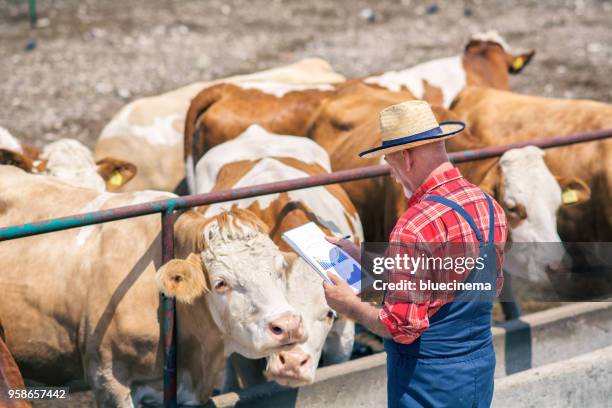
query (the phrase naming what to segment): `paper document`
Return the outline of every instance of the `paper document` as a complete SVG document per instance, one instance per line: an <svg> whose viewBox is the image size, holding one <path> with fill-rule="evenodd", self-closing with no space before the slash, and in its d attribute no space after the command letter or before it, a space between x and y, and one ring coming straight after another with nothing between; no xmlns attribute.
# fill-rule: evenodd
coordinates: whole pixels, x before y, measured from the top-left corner
<svg viewBox="0 0 612 408"><path fill-rule="evenodd" d="M346 282L358 293L361 291L361 268L359 263L338 247L328 242L325 238L325 233L312 221L297 228L287 231L282 235L282 239L286 242L303 258L307 261L323 279L329 282L326 272L331 272L342 278Z"/></svg>

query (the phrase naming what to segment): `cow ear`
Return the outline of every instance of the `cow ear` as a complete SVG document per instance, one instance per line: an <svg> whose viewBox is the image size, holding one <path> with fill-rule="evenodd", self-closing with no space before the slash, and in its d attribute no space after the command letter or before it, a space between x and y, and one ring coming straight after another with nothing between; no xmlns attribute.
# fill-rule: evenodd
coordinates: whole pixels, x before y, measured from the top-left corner
<svg viewBox="0 0 612 408"><path fill-rule="evenodd" d="M209 291L201 261L199 255L192 253L186 259L182 260L178 259L174 259L168 262L159 268L156 274L156 280L159 290L166 296L174 297L181 302L190 304L199 296Z"/></svg>
<svg viewBox="0 0 612 408"><path fill-rule="evenodd" d="M107 191L115 191L128 182L137 174L137 167L133 164L129 162L113 158L103 158L97 162L97 171L104 180L105 180Z"/></svg>
<svg viewBox="0 0 612 408"><path fill-rule="evenodd" d="M589 200L591 196L591 190L585 182L575 177L557 177L557 181L562 191L562 201L563 205L574 205L583 203Z"/></svg>
<svg viewBox="0 0 612 408"><path fill-rule="evenodd" d="M523 68L527 65L535 54L535 50L531 50L531 51L524 53L516 55L510 55L509 68L509 74L517 74L521 72Z"/></svg>
<svg viewBox="0 0 612 408"><path fill-rule="evenodd" d="M29 158L22 154L18 152L8 149L0 148L0 164L5 165L12 165L20 168L28 172L32 172L32 162Z"/></svg>
<svg viewBox="0 0 612 408"><path fill-rule="evenodd" d="M499 201L503 197L504 189L503 183L504 183L503 175L498 160L495 163L484 176L482 180L478 185L480 188L492 197Z"/></svg>
<svg viewBox="0 0 612 408"><path fill-rule="evenodd" d="M442 90L438 87L430 84L426 79L422 79L423 87L423 94L422 99L426 101L431 105L443 105L444 101L443 94Z"/></svg>

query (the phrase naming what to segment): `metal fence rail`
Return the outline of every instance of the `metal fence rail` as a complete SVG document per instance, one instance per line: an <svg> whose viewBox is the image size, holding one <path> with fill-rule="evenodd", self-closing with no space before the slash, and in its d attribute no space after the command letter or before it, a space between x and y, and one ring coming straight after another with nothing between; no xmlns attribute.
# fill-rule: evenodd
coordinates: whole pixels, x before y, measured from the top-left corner
<svg viewBox="0 0 612 408"><path fill-rule="evenodd" d="M174 257L174 246L173 227L176 211L193 207L257 196L382 176L389 174L389 166L379 165L347 170L296 179L251 186L235 189L181 197L68 216L64 217L0 228L0 241L4 241L129 218L157 213L161 213L162 223L162 260L165 264ZM601 130L503 145L448 154L453 164L484 159L500 156L510 149L531 145L543 148L551 148L612 137L612 129ZM177 372L176 361L177 350L176 339L176 316L174 299L161 296L163 320L161 333L164 346L164 406L169 407L176 407Z"/></svg>

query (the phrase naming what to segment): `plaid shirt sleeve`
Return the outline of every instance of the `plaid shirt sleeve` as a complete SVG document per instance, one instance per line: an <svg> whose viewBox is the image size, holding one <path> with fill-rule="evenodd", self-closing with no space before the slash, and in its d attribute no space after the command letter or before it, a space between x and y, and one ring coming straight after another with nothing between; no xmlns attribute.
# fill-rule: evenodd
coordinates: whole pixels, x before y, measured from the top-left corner
<svg viewBox="0 0 612 408"><path fill-rule="evenodd" d="M406 344L411 343L420 336L421 332L429 327L429 312L431 300L428 293L420 292L418 298L406 299L411 301L399 301L398 297L406 293L396 292L387 292L383 306L380 310L379 314L379 318L386 327L388 332L396 342ZM411 256L415 255L414 251L416 247L417 236L406 229L402 235L401 243L391 241L386 257L393 257L398 254L401 256L405 254ZM396 282L400 280L411 280L410 274L403 271L387 271L387 282ZM402 244L408 244L403 247Z"/></svg>

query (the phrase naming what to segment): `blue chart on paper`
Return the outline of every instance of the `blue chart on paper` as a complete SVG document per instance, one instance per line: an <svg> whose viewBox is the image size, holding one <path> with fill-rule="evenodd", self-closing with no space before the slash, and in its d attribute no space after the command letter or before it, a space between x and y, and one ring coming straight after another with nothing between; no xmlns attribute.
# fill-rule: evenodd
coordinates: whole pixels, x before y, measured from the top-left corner
<svg viewBox="0 0 612 408"><path fill-rule="evenodd" d="M324 270L328 270L335 267L335 272L350 285L352 285L360 281L361 273L359 266L353 262L348 262L348 257L341 251L337 248L334 248L330 253L329 260L316 259Z"/></svg>
<svg viewBox="0 0 612 408"><path fill-rule="evenodd" d="M347 260L347 256L341 252L338 248L334 248L330 253L329 261L320 259L316 259L319 264L326 270L336 266L346 260Z"/></svg>
<svg viewBox="0 0 612 408"><path fill-rule="evenodd" d="M359 268L356 264L354 264L350 273L350 276L345 276L344 273L340 273L343 279L350 285L352 285L360 281L361 277L361 272Z"/></svg>

